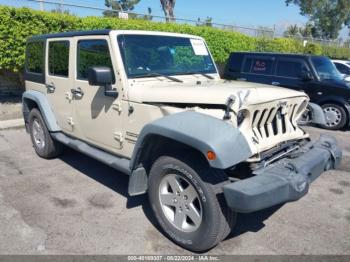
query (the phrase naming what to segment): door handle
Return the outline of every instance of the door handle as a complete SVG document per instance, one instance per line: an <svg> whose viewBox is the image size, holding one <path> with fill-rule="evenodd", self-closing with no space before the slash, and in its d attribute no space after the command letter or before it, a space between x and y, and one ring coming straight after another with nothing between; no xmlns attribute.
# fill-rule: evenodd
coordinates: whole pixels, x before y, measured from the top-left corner
<svg viewBox="0 0 350 262"><path fill-rule="evenodd" d="M82 89L79 87L75 89L71 89L71 92L73 95L74 96L78 98L79 98L83 97L84 93Z"/></svg>
<svg viewBox="0 0 350 262"><path fill-rule="evenodd" d="M281 83L277 82L273 81L275 82L270 83L275 86L279 86L280 84Z"/></svg>
<svg viewBox="0 0 350 262"><path fill-rule="evenodd" d="M48 93L53 93L55 90L55 85L52 83L48 84L45 85L47 89Z"/></svg>
<svg viewBox="0 0 350 262"><path fill-rule="evenodd" d="M237 78L238 81L247 81L247 79L245 78Z"/></svg>

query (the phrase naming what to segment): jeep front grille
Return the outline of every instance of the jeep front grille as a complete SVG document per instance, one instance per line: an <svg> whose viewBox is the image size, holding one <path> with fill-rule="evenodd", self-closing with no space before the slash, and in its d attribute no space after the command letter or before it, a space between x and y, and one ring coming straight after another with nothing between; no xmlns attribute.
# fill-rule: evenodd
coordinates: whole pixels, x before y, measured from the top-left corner
<svg viewBox="0 0 350 262"><path fill-rule="evenodd" d="M274 107L270 109L267 108L254 111L252 119L252 128L255 138L259 141L263 139L266 139L273 136L278 136L296 131L297 128L296 121L294 121L297 109L297 104L292 104L286 108L278 107Z"/></svg>

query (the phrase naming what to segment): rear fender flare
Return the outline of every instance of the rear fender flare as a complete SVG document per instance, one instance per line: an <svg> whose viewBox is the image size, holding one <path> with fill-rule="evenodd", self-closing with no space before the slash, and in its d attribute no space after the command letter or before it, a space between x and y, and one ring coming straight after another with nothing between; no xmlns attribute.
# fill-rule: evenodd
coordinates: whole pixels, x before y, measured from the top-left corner
<svg viewBox="0 0 350 262"><path fill-rule="evenodd" d="M23 104L22 108L24 119L27 124L28 120L28 116L29 110L28 100L31 101L35 102L39 109L42 115L47 127L50 132L56 132L61 131L61 129L58 125L56 119L52 110L49 104L49 102L45 94L42 93L34 90L30 90L23 93L22 98L22 104Z"/></svg>

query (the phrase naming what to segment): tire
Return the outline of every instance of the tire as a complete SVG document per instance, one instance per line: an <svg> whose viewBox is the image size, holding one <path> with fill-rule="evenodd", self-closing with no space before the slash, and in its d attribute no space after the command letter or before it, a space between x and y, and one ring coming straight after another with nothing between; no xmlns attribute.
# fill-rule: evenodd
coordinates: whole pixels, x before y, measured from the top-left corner
<svg viewBox="0 0 350 262"><path fill-rule="evenodd" d="M40 112L38 109L34 108L31 111L28 117L29 127L30 136L32 141L33 146L37 155L43 158L48 159L54 158L61 154L63 149L63 145L58 142L53 140L49 132Z"/></svg>
<svg viewBox="0 0 350 262"><path fill-rule="evenodd" d="M342 106L335 104L328 103L330 104L326 104L322 105L322 109L323 109L326 116L326 118L327 124L322 126L326 129L331 130L337 130L341 129L345 126L348 121L348 118L345 110Z"/></svg>
<svg viewBox="0 0 350 262"><path fill-rule="evenodd" d="M164 232L172 241L186 249L197 252L207 251L216 245L225 238L231 232L236 220L236 213L229 209L224 198L222 191L222 187L225 183L229 183L227 177L223 171L210 168L206 162L192 154L187 156L162 156L157 159L152 166L150 171L148 183L148 193L150 204L155 216ZM175 223L175 215L182 218L182 223ZM180 194L176 195L173 189L179 185ZM179 215L182 207L182 217ZM174 185L174 181L178 181L178 183ZM187 205L190 209L185 209ZM192 202L191 203L191 199L196 199Z"/></svg>

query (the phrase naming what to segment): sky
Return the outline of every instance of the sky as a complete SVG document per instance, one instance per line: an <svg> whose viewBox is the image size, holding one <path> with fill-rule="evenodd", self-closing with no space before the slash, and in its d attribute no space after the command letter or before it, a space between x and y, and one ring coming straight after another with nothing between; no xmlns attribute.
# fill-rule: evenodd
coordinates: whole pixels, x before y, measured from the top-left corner
<svg viewBox="0 0 350 262"><path fill-rule="evenodd" d="M294 5L286 6L284 0L194 0L177 0L175 7L175 17L196 20L199 18L204 19L212 16L213 22L218 23L235 25L240 26L255 27L264 26L272 28L276 28L277 33L282 33L288 25L295 24L304 25L308 19L299 14L299 8ZM152 10L152 15L164 16L159 0L141 0L134 10L137 13L146 13L149 6ZM86 5L95 7L104 8L104 0L43 0L51 2L60 2L79 5ZM27 6L34 8L39 8L39 3L26 0L13 0L10 2L7 0L0 0L0 5ZM100 15L101 11L92 10L80 8L73 8L73 12L78 15L84 16L89 15ZM348 37L349 29L343 29L340 35L344 38ZM51 4L44 4L45 9L49 10L55 7Z"/></svg>

